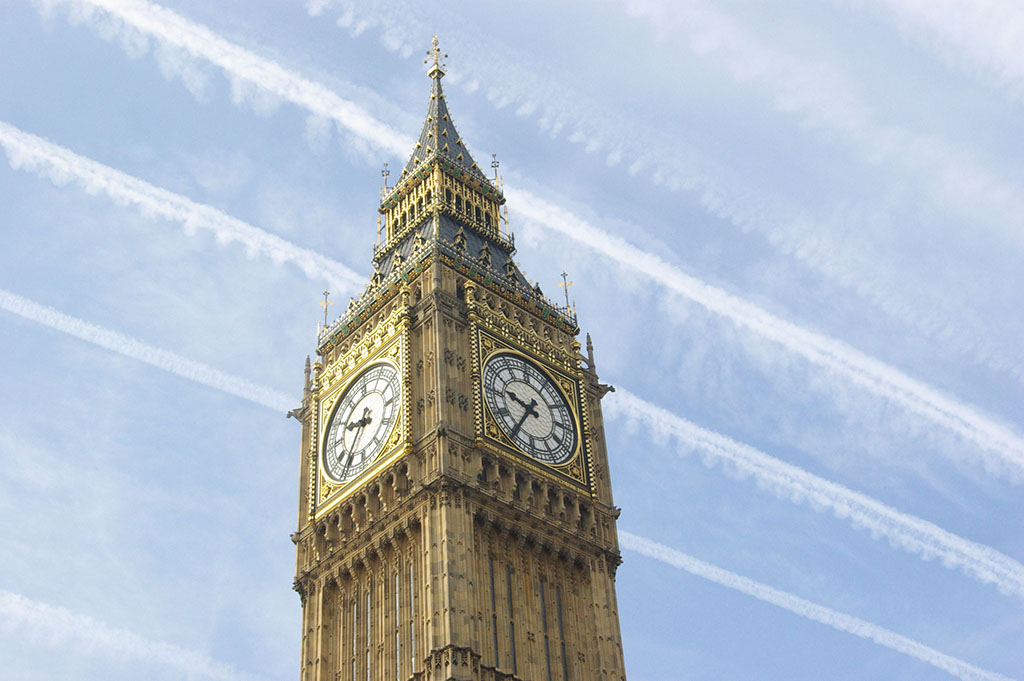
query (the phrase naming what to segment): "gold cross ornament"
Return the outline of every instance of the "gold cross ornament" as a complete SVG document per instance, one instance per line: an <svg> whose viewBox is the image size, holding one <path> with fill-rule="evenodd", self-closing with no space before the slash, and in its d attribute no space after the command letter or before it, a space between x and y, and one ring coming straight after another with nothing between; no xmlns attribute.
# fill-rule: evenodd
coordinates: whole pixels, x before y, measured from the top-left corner
<svg viewBox="0 0 1024 681"><path fill-rule="evenodd" d="M564 270L561 275L563 282L558 285L564 289L566 304L566 311L568 311L570 306L568 293L569 287L573 285L573 282L567 280L567 274Z"/></svg>
<svg viewBox="0 0 1024 681"><path fill-rule="evenodd" d="M329 300L329 290L324 289L326 290L323 292L324 300L319 303L324 309L324 327L326 330L328 318L328 306L334 303Z"/></svg>

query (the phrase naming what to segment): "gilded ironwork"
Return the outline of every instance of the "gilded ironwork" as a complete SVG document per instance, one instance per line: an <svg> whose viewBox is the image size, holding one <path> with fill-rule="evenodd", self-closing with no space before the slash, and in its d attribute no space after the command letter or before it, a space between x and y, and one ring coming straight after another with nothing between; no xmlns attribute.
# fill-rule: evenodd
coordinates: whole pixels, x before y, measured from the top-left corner
<svg viewBox="0 0 1024 681"><path fill-rule="evenodd" d="M527 351L521 346L481 325L476 328L474 374L476 378L475 413L478 422L479 444L504 455L511 453L532 469L556 474L588 489L590 484L590 468L589 461L590 439L584 427L583 408L579 378ZM574 452L566 461L558 464L542 462L524 453L519 445L512 441L497 422L484 397L484 382L479 378L490 359L501 354L510 354L522 357L536 366L557 386L566 400L572 414L572 423L579 435Z"/></svg>
<svg viewBox="0 0 1024 681"><path fill-rule="evenodd" d="M336 353L331 353L326 367L319 372L314 386L313 401L316 406L312 442L314 453L309 462L313 487L313 517L319 517L358 487L369 472L393 459L410 445L408 357L408 301L403 298L397 302L371 325L356 334ZM326 428L337 403L350 383L368 366L383 361L395 367L403 383L400 407L396 423L376 460L361 474L350 480L342 482L332 480L323 467L323 449Z"/></svg>

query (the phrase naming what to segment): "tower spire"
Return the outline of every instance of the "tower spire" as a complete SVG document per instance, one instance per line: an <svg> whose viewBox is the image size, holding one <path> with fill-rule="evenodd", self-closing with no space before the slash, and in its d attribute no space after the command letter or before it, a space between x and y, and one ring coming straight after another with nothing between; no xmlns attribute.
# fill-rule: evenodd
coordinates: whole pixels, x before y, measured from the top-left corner
<svg viewBox="0 0 1024 681"><path fill-rule="evenodd" d="M426 118L416 145L410 158L402 172L399 182L411 175L415 174L435 158L442 159L479 180L488 181L472 157L464 142L456 129L449 113L441 82L445 72L447 54L441 51L437 36L433 36L432 49L426 51L427 58L423 62L428 65L427 75L432 79L430 96Z"/></svg>
<svg viewBox="0 0 1024 681"><path fill-rule="evenodd" d="M511 259L516 246L507 228L507 214L503 234L501 208L505 202L499 182L488 178L475 161L453 122L442 86L446 57L435 36L424 60L431 83L426 115L417 141L397 181L383 191L379 212L383 218L385 239L374 251L374 259L383 281L399 272L404 273L429 252L422 247L432 243L451 250L456 257L466 258L470 268L488 272L513 287L528 291L530 286ZM497 172L497 164L494 160L491 167Z"/></svg>

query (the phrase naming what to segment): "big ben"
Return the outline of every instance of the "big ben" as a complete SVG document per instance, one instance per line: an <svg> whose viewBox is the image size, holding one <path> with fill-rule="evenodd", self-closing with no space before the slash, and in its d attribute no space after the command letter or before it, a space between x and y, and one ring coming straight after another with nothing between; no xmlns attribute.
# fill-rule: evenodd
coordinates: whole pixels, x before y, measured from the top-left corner
<svg viewBox="0 0 1024 681"><path fill-rule="evenodd" d="M400 177L382 193L371 281L343 315L320 332L299 415L302 429L296 588L302 600L301 678L308 681L476 680L571 681L625 679L614 577L620 559L600 404L609 387L599 383L589 339L583 356L574 311L555 305L525 279L514 259L515 243L504 218L503 188L478 167L453 123L442 88L444 66L436 38L428 59L431 90L424 126Z"/></svg>

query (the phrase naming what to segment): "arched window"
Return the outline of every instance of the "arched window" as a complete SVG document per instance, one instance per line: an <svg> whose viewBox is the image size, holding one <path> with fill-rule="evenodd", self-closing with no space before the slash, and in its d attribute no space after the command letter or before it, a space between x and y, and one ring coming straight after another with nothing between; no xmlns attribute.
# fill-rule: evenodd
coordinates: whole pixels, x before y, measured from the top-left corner
<svg viewBox="0 0 1024 681"><path fill-rule="evenodd" d="M461 211L462 209L462 200L461 196L457 195L456 194L455 201L455 207L457 211Z"/></svg>
<svg viewBox="0 0 1024 681"><path fill-rule="evenodd" d="M478 221L482 220L482 214L479 206L475 206L475 219Z"/></svg>
<svg viewBox="0 0 1024 681"><path fill-rule="evenodd" d="M453 195L450 189L445 189L445 200L447 204L451 204L453 200Z"/></svg>

